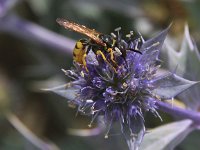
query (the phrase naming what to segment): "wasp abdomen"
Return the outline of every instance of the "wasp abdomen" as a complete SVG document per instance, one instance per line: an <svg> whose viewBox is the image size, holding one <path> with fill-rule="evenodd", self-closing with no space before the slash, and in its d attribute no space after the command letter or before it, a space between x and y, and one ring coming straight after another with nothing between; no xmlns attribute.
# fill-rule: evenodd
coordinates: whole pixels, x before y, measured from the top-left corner
<svg viewBox="0 0 200 150"><path fill-rule="evenodd" d="M86 52L85 51L85 47L81 41L77 41L77 42L73 51L73 57L74 61L80 64L83 64L83 56Z"/></svg>

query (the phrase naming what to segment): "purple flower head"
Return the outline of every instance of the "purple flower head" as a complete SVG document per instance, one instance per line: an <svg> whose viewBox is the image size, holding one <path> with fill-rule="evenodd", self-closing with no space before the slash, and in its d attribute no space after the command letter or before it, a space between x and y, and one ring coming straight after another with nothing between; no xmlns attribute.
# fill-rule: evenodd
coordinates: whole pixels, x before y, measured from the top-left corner
<svg viewBox="0 0 200 150"><path fill-rule="evenodd" d="M148 112L152 113L157 117L161 119L157 111L158 107L156 104L160 100L172 98L195 83L184 80L172 73L170 73L163 75L157 75L157 72L160 66L160 61L158 57L169 28L167 28L152 39L145 41L139 33L134 34L132 32L124 37L120 32L118 28L115 33L111 33L111 35L102 35L109 39L104 38L106 46L102 46L97 44L90 45L86 47L91 49L86 57L86 65L81 64L74 62L74 68L70 70L65 70L66 75L71 78L70 85L77 90L76 95L71 101L78 106L78 111L86 115L92 116L91 125L98 116L104 116L104 121L107 127L106 137L108 137L109 131L115 121L120 123L122 133L126 139L130 149L133 147L137 148L139 144L140 144L145 133L144 118L144 113ZM93 51L97 47L103 54L103 56ZM186 82L190 83L181 87L176 85L181 85ZM111 51L109 51L109 47Z"/></svg>

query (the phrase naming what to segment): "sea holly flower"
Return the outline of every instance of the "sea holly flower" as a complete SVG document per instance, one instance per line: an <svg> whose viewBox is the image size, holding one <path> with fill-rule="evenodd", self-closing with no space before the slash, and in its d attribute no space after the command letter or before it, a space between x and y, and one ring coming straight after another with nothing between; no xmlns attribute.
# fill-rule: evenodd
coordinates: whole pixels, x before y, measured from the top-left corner
<svg viewBox="0 0 200 150"><path fill-rule="evenodd" d="M116 42L113 48L114 61L111 57L111 53L102 50L106 58L106 62L101 55L97 55L91 51L86 55L86 67L78 63L74 62L74 67L70 70L63 70L65 73L71 80L68 84L60 87L52 88L51 90L69 99L70 103L78 106L78 111L81 113L92 117L89 127L91 126L94 120L99 116L103 116L107 129L105 136L107 138L113 123L118 122L121 127L121 132L124 136L126 140L130 150L137 149L142 141L145 131L145 118L144 114L147 112L153 113L152 114L162 120L157 111L159 108L157 104L160 100L170 99L196 83L179 77L173 73L158 74L158 70L161 64L161 62L158 57L164 41L168 32L169 28L167 28L156 36L146 41L142 37L140 34L133 35L132 32L124 38L118 31L116 35L112 33L111 36ZM124 50L126 55L121 55Z"/></svg>

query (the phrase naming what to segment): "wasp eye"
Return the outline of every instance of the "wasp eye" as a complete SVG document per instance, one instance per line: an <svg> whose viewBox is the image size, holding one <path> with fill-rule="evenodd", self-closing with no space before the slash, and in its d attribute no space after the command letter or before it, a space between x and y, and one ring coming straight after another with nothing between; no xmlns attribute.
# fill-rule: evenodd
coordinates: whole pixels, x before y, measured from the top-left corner
<svg viewBox="0 0 200 150"><path fill-rule="evenodd" d="M109 35L101 35L100 37L104 43L105 42L107 44L113 43L112 42L112 37Z"/></svg>

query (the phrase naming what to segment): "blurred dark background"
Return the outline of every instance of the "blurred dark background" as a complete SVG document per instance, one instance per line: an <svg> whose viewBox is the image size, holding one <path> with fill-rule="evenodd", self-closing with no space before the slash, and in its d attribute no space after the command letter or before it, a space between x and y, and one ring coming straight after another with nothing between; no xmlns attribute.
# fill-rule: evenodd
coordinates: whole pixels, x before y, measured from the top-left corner
<svg viewBox="0 0 200 150"><path fill-rule="evenodd" d="M94 136L92 131L88 131L88 125L91 118L79 115L76 116L76 109L72 109L68 107L67 100L52 93L41 90L47 88L66 83L68 81L61 69L69 69L72 65L72 51L76 40L85 36L69 31L68 31L58 25L55 21L57 17L68 19L95 29L100 32L105 33L109 33L118 27L122 27L122 31L125 33L135 29L139 30L146 39L172 24L169 35L181 42L185 24L188 23L192 37L194 38L198 46L200 45L200 0L122 0L54 0L0 0L0 149L5 150L20 150L25 149L30 150L45 149L82 150L95 150L127 149L125 142L121 136L119 131L115 131L108 139L104 139L104 132ZM200 134L199 132L195 132L188 137L177 149L182 150L197 150L200 145L198 141ZM163 122L151 115L146 115L146 124L147 128L151 128L172 121L171 117L161 112ZM70 129L83 129L80 131L87 131L84 135L91 134L91 137L81 137L73 135ZM94 125L92 129L96 129L98 125Z"/></svg>

